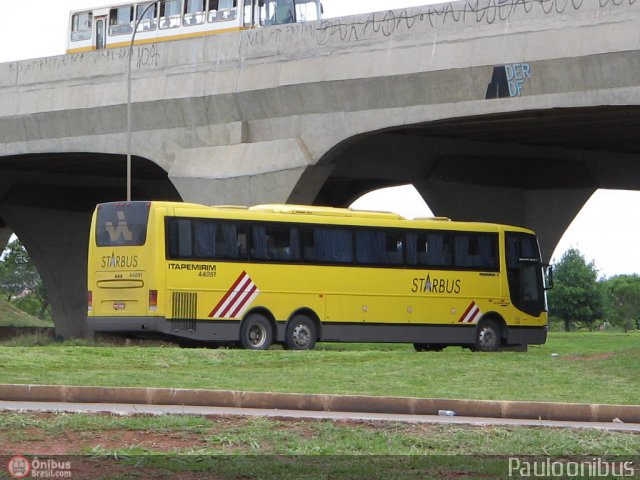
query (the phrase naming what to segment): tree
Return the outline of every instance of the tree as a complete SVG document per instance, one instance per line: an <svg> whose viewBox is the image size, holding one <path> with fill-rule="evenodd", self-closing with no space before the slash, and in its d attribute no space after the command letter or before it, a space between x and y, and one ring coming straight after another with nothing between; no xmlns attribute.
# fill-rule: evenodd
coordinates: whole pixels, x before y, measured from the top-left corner
<svg viewBox="0 0 640 480"><path fill-rule="evenodd" d="M15 301L18 307L42 319L49 318L49 304L42 280L33 262L21 242L17 239L9 244L0 258L0 290L7 301Z"/></svg>
<svg viewBox="0 0 640 480"><path fill-rule="evenodd" d="M571 248L565 252L558 263L554 264L554 287L549 293L549 303L552 314L564 321L565 331L570 331L575 323L580 323L592 329L595 321L603 317L604 309L604 298L602 286L597 283L598 272L593 262L587 263L583 255L576 249Z"/></svg>
<svg viewBox="0 0 640 480"><path fill-rule="evenodd" d="M611 312L611 321L616 325L620 326L627 332L632 329L637 328L640 322L640 276L636 275L620 275L608 279L605 283L608 292Z"/></svg>

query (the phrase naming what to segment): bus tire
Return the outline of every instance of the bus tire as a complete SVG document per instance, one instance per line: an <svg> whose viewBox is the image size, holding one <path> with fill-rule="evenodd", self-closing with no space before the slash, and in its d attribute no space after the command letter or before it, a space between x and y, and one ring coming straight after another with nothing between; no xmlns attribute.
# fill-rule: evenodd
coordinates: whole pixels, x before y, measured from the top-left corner
<svg viewBox="0 0 640 480"><path fill-rule="evenodd" d="M484 352L494 352L498 350L501 344L501 330L498 324L494 320L488 319L480 322L476 330L476 338L474 348L475 351Z"/></svg>
<svg viewBox="0 0 640 480"><path fill-rule="evenodd" d="M240 343L242 348L252 350L268 350L273 340L273 329L268 319L264 316L258 313L252 313L243 321L240 332Z"/></svg>
<svg viewBox="0 0 640 480"><path fill-rule="evenodd" d="M317 329L313 320L304 315L295 315L288 324L286 334L286 342L285 347L290 350L310 350L314 348L317 338Z"/></svg>

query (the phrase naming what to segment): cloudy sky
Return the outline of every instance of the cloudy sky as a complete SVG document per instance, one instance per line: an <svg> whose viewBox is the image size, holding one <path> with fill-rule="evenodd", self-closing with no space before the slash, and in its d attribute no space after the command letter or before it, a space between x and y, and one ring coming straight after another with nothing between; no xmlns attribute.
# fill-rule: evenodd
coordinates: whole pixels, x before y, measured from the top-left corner
<svg viewBox="0 0 640 480"><path fill-rule="evenodd" d="M608 191L598 191L587 204L568 230L554 254L556 260L567 248L578 247L589 260L594 260L601 273L609 276L622 273L640 273L640 192ZM69 11L95 6L108 5L109 1L91 0L32 0L28 1L2 1L3 24L0 30L0 62L64 54L65 49ZM414 189L405 187L370 194L356 204L363 208L394 210L409 217L430 215L430 211ZM442 2L422 0L323 0L325 17L332 17ZM436 212L440 215L446 216L446 212Z"/></svg>

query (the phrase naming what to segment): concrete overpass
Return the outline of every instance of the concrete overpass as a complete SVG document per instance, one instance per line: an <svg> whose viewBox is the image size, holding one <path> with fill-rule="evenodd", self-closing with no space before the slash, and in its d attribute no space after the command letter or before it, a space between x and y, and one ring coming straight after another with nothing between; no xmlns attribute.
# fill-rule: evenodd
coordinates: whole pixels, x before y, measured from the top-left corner
<svg viewBox="0 0 640 480"><path fill-rule="evenodd" d="M458 2L144 46L134 49L133 93L134 199L179 199L207 203L293 202L346 205L363 193L384 186L413 183L436 214L467 220L477 219L525 225L538 230L547 259L562 234L587 199L598 188L640 189L639 136L640 72L640 2L633 0L469 0ZM52 302L58 333L65 336L84 334L86 249L90 212L96 202L124 198L127 50L111 50L0 64L0 244L12 230L23 240L42 274Z"/></svg>

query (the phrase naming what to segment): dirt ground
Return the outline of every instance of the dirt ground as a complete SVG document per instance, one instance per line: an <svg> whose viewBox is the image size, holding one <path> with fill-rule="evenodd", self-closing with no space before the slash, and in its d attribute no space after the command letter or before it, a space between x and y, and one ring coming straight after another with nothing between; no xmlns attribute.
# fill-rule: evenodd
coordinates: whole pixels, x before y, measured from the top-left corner
<svg viewBox="0 0 640 480"><path fill-rule="evenodd" d="M215 427L208 433L186 431L158 432L123 428L93 429L89 428L57 430L53 433L33 426L15 427L15 439L0 431L0 478L26 478L11 474L11 464L22 466L26 460L32 466L26 477L85 479L185 479L239 480L262 479L347 479L352 480L384 478L400 478L392 473L398 468L408 472L410 479L442 478L447 479L472 478L499 478L476 471L471 478L467 472L438 465L434 476L420 474L431 468L414 465L411 456L391 457L348 456L344 457L313 455L293 456L259 455L235 445L215 456L197 453L211 450L206 438L217 429L226 430L246 427L246 417L215 417ZM278 428L304 439L314 435L310 422L287 421L280 424ZM30 415L40 420L53 419L54 414L40 413ZM59 463L53 469L37 468L51 459ZM360 421L340 420L341 425L363 425ZM353 473L349 468L349 459L361 464ZM326 473L326 465L335 463L335 473ZM111 452L127 449L126 458ZM417 426L427 436L430 425ZM383 425L367 425L375 429L384 429ZM176 451L189 453L175 456Z"/></svg>

